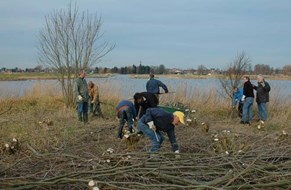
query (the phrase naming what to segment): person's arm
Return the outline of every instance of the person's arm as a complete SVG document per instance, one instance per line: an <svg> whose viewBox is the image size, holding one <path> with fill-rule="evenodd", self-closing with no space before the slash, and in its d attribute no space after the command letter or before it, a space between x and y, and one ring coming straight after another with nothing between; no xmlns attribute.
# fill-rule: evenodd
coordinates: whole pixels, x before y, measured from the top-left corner
<svg viewBox="0 0 291 190"><path fill-rule="evenodd" d="M73 90L75 95L77 99L77 101L81 101L83 98L80 93L80 87L78 79L75 81L74 89Z"/></svg>
<svg viewBox="0 0 291 190"><path fill-rule="evenodd" d="M97 90L96 86L94 86L93 91L93 98L92 103L95 103L97 100Z"/></svg>
<svg viewBox="0 0 291 190"><path fill-rule="evenodd" d="M264 81L263 85L264 83L263 89L265 90L263 91L269 92L271 89L270 85L269 84L269 83Z"/></svg>
<svg viewBox="0 0 291 190"><path fill-rule="evenodd" d="M99 96L99 89L97 85L95 85L96 87L96 100L99 104L100 101Z"/></svg>
<svg viewBox="0 0 291 190"><path fill-rule="evenodd" d="M158 81L158 86L162 87L164 89L165 93L168 93L168 89L166 85L160 81Z"/></svg>
<svg viewBox="0 0 291 190"><path fill-rule="evenodd" d="M177 153L179 152L179 148L176 138L175 132L175 128L171 129L173 130L168 130L167 133L168 137L172 147L172 151Z"/></svg>
<svg viewBox="0 0 291 190"><path fill-rule="evenodd" d="M233 95L232 102L232 106L235 107L237 103L237 99L238 99L237 93L234 93Z"/></svg>

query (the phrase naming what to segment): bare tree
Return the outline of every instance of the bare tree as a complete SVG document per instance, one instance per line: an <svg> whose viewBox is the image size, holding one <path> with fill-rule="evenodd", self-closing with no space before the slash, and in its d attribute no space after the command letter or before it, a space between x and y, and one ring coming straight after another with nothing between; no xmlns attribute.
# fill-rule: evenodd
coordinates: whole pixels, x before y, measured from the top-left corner
<svg viewBox="0 0 291 190"><path fill-rule="evenodd" d="M39 43L39 60L41 64L48 66L57 71L58 82L60 82L66 106L73 106L75 102L75 99L73 91L74 83L74 79L78 77L78 71L81 69L87 69L101 61L102 58L114 48L114 45L110 45L105 41L100 41L103 35L101 32L101 17L96 15L91 15L87 12L79 13L78 9L75 4L73 8L71 3L66 10L62 10L55 11L51 14L45 17L45 26L40 30Z"/></svg>
<svg viewBox="0 0 291 190"><path fill-rule="evenodd" d="M286 75L291 75L291 65L287 65L283 66L283 67L282 71L283 69L283 74Z"/></svg>
<svg viewBox="0 0 291 190"><path fill-rule="evenodd" d="M199 65L197 69L198 76L199 75L206 75L207 73L207 68L203 65Z"/></svg>
<svg viewBox="0 0 291 190"><path fill-rule="evenodd" d="M234 86L238 86L243 75L245 75L249 68L250 68L251 64L250 58L244 53L246 52L241 52L243 53L238 54L234 59L229 65L227 69L225 74L225 78L219 80L223 90L228 97L232 98L232 90Z"/></svg>

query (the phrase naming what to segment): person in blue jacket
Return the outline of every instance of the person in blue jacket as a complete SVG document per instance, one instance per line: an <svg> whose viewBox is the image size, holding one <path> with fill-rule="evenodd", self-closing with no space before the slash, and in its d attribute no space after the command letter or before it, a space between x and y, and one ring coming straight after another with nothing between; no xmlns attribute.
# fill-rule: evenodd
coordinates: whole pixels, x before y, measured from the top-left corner
<svg viewBox="0 0 291 190"><path fill-rule="evenodd" d="M146 86L146 91L156 95L158 99L158 94L160 94L160 87L163 88L164 92L167 93L168 93L168 89L166 85L159 80L158 80L154 78L154 74L152 73L150 73L150 79L147 81Z"/></svg>
<svg viewBox="0 0 291 190"><path fill-rule="evenodd" d="M238 104L238 113L240 117L242 117L242 113L243 103L242 99L243 95L243 88L239 88L235 86L233 88L233 92L232 105L233 109L235 109L237 104Z"/></svg>
<svg viewBox="0 0 291 190"><path fill-rule="evenodd" d="M126 121L127 123L129 132L132 133L133 131L133 120L136 118L137 114L134 104L130 101L126 100L123 100L117 105L116 110L117 116L119 119L119 123L118 136L121 140L123 136L122 131Z"/></svg>
<svg viewBox="0 0 291 190"><path fill-rule="evenodd" d="M142 116L138 122L138 130L139 130L146 136L151 140L152 146L150 149L150 153L154 153L158 152L161 146L164 139L163 135L162 135L161 131L167 133L170 142L172 147L172 151L176 153L179 153L179 147L177 143L175 132L175 126L179 125L180 123L185 124L184 119L184 113L177 111L173 113L170 113L161 108L157 107L155 108L148 108L146 111L145 115Z"/></svg>

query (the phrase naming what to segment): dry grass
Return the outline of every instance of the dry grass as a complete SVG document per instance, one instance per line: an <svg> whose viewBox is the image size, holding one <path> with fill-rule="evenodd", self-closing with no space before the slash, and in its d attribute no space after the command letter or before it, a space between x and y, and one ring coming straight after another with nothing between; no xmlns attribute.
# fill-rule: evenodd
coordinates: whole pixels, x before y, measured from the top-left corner
<svg viewBox="0 0 291 190"><path fill-rule="evenodd" d="M270 118L264 129L258 130L255 124L250 127L239 125L240 118L229 118L230 108L229 101L219 99L217 91L211 90L205 93L198 90L180 86L175 95L166 94L161 97L162 103L171 103L180 102L197 111L190 117L197 117L198 125L194 127L182 127L176 130L182 158L178 161L169 153L170 147L169 141L165 141L161 150L162 160L153 162L148 158L149 140L142 137L135 147L129 147L125 140L116 139L118 122L115 118L114 107L119 101L119 93L114 93L108 84L103 84L99 86L102 93L101 100L105 102L101 107L107 118L90 118L89 124L85 125L77 121L75 110L65 108L61 97L49 88L42 88L36 87L31 93L27 92L27 96L20 98L0 100L0 150L0 189L86 189L88 181L92 179L96 180L103 189L235 189L242 188L251 189L285 189L291 186L290 160L291 154L291 131L290 124L291 120L290 105L277 102L270 102ZM4 145L11 142L12 138L18 139L20 146L14 153L5 151ZM202 122L206 122L210 125L209 132L205 132ZM114 148L114 154L108 154L107 148ZM185 97L189 90L193 90L191 97ZM132 155L130 161L125 161L128 155ZM229 170L234 171L230 176ZM287 135L282 134L283 129Z"/></svg>

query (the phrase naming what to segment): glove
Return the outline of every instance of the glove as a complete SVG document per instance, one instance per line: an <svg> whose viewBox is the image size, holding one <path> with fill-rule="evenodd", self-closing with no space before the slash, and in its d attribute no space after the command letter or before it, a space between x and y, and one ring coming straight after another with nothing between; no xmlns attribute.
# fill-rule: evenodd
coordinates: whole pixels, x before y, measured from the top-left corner
<svg viewBox="0 0 291 190"><path fill-rule="evenodd" d="M154 131L156 131L156 126L155 126L153 121L148 122L147 124L151 130L152 129Z"/></svg>
<svg viewBox="0 0 291 190"><path fill-rule="evenodd" d="M176 159L180 159L181 157L179 153L179 150L177 150L173 153L175 153L175 157Z"/></svg>
<svg viewBox="0 0 291 190"><path fill-rule="evenodd" d="M94 102L95 101L91 101L92 105Z"/></svg>
<svg viewBox="0 0 291 190"><path fill-rule="evenodd" d="M168 93L168 90L165 90L165 93Z"/></svg>
<svg viewBox="0 0 291 190"><path fill-rule="evenodd" d="M123 127L119 127L118 134L118 138L122 139L123 138L122 131Z"/></svg>
<svg viewBox="0 0 291 190"><path fill-rule="evenodd" d="M245 100L245 95L243 95L241 101L244 102Z"/></svg>
<svg viewBox="0 0 291 190"><path fill-rule="evenodd" d="M78 100L82 101L81 100L83 99L81 95L78 95Z"/></svg>

